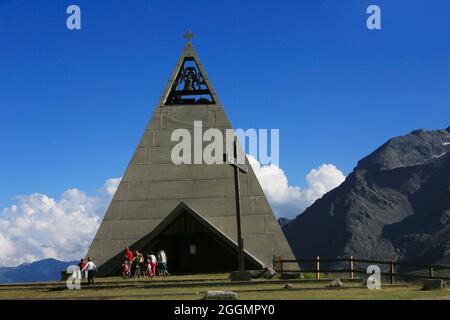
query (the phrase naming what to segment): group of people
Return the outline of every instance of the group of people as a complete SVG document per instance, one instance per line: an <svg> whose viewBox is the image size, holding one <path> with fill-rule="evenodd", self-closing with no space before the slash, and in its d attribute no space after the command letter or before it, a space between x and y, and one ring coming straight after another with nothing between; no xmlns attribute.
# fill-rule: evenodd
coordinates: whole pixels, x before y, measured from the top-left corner
<svg viewBox="0 0 450 320"><path fill-rule="evenodd" d="M142 277L169 276L167 265L167 256L164 250L160 250L156 256L153 251L149 251L146 255L136 250L133 252L127 247L125 248L124 257L125 259L122 265L122 274L124 278L129 278L133 277L138 278Z"/></svg>
<svg viewBox="0 0 450 320"><path fill-rule="evenodd" d="M125 259L122 265L122 274L124 278L129 278L134 277L138 278L143 277L151 277L160 276L164 277L169 276L167 265L167 256L164 250L160 250L156 255L151 251L144 255L144 254L136 250L134 253L126 246L124 255ZM95 275L98 269L89 256L86 263L85 259L81 259L78 265L81 276L88 279L88 285L95 285Z"/></svg>

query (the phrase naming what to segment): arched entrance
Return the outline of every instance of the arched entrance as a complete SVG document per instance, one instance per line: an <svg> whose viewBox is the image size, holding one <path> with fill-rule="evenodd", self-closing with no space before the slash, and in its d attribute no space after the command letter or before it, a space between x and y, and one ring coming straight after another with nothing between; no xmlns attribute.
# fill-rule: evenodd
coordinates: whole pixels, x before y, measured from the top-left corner
<svg viewBox="0 0 450 320"><path fill-rule="evenodd" d="M165 251L168 258L168 266L170 273L208 273L233 271L238 269L238 248L236 243L221 232L194 210L182 202L150 233L131 247L148 254L152 250L155 254L162 249ZM245 252L245 267L247 270L260 269L264 267L259 261L247 252Z"/></svg>

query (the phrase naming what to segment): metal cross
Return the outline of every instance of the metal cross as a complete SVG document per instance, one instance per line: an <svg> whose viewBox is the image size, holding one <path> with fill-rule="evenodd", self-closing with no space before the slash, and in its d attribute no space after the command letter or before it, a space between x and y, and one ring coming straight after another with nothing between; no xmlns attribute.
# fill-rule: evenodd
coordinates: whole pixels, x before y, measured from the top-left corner
<svg viewBox="0 0 450 320"><path fill-rule="evenodd" d="M238 261L239 271L244 271L244 247L242 235L241 224L241 217L240 192L240 186L239 173L241 172L246 174L248 171L246 164L239 164L237 150L237 142L235 137L233 147L233 158L231 158L224 152L224 161L228 164L234 168L235 195L236 211L237 227L238 251Z"/></svg>
<svg viewBox="0 0 450 320"><path fill-rule="evenodd" d="M191 43L192 38L194 38L194 34L189 30L183 34L183 37L187 39L187 44L190 45Z"/></svg>

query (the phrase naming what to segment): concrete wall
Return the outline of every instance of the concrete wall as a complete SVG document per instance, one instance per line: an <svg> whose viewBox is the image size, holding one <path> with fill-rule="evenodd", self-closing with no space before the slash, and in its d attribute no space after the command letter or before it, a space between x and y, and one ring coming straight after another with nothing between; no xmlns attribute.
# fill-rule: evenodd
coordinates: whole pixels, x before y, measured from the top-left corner
<svg viewBox="0 0 450 320"><path fill-rule="evenodd" d="M204 164L190 165L174 165L171 160L171 151L176 142L170 141L172 131L177 128L186 128L192 132L194 121L203 121L203 131L209 128L217 128L223 131L232 127L221 105L188 105L170 106L158 105L135 151L92 244L87 254L100 266L123 250L125 246L131 245L149 233L182 201L198 212L213 225L236 242L236 226L233 169L228 165L208 165ZM248 174L241 174L241 190L242 224L245 247L252 255L267 265L271 265L274 255L293 260L293 255L268 202L250 165Z"/></svg>

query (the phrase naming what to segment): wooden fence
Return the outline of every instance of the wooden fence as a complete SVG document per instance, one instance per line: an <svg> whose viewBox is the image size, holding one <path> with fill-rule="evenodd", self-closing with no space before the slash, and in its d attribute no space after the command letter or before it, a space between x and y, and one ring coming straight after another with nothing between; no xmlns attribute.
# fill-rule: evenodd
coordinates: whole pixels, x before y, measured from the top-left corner
<svg viewBox="0 0 450 320"><path fill-rule="evenodd" d="M273 261L275 270L280 273L292 272L313 273L316 279L320 279L322 273L347 273L351 279L354 279L355 274L367 274L365 269L359 269L355 267L362 264L367 265L373 265L384 266L388 266L388 272L382 270L381 275L389 277L391 285L395 283L395 278L400 278L411 279L415 278L420 279L430 279L437 278L445 280L450 280L449 276L440 276L436 277L436 272L439 270L447 270L448 274L450 275L450 266L436 265L427 265L404 262L363 259L356 259L352 256L345 258L323 259L318 256L314 259L288 260L277 259ZM396 271L401 267L408 267L416 270L421 270L425 269L427 271L427 275L421 275L409 272L400 272ZM322 266L327 263L331 264L345 263L342 268L327 269ZM286 269L286 264L295 264L300 268L294 269ZM314 268L306 269L301 267L302 264L314 265Z"/></svg>

